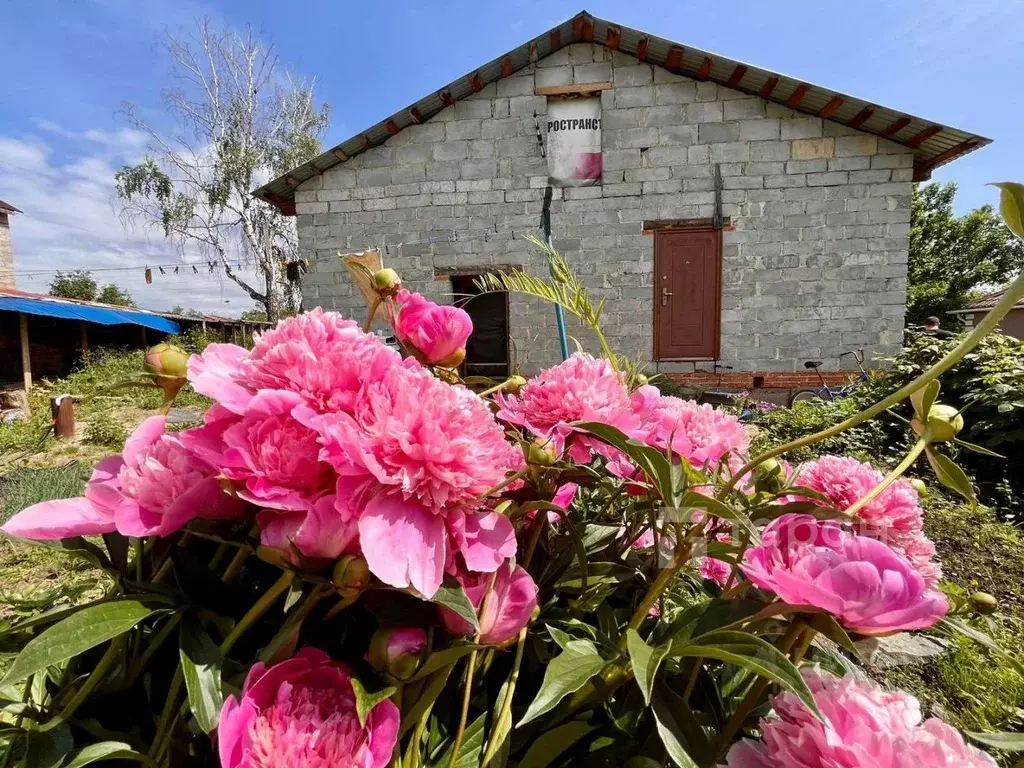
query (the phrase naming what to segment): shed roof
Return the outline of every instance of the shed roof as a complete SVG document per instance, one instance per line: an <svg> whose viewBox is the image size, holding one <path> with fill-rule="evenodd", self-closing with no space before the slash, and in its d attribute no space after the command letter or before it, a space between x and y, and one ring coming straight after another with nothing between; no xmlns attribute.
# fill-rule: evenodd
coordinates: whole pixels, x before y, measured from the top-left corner
<svg viewBox="0 0 1024 768"><path fill-rule="evenodd" d="M172 334L180 333L180 326L172 320L147 310L69 299L42 294L36 294L8 288L0 288L0 311L8 311L66 319L73 319L105 325L133 324Z"/></svg>
<svg viewBox="0 0 1024 768"><path fill-rule="evenodd" d="M253 194L294 216L294 191L301 183L385 141L411 124L424 122L448 106L572 43L592 42L698 80L714 82L744 92L899 143L915 151L915 180L927 180L933 169L989 143L990 139L794 78L604 20L583 11L572 18L430 94L371 127L355 135L308 162L258 188Z"/></svg>
<svg viewBox="0 0 1024 768"><path fill-rule="evenodd" d="M0 199L0 212L7 213L21 213L21 211L13 206Z"/></svg>
<svg viewBox="0 0 1024 768"><path fill-rule="evenodd" d="M1005 292L1004 290L999 290L980 297L968 303L964 309L950 311L946 314L972 314L980 312L986 312L991 309L1002 299ZM1015 303L1012 309L1024 309L1024 297Z"/></svg>

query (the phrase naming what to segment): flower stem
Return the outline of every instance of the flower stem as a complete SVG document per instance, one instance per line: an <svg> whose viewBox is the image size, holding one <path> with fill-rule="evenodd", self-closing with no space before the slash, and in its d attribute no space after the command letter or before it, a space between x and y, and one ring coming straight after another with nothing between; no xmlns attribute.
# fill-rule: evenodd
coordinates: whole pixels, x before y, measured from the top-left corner
<svg viewBox="0 0 1024 768"><path fill-rule="evenodd" d="M855 516L865 507L907 471L928 445L927 439L921 438L897 467L890 472L885 478L868 493L844 511L846 515Z"/></svg>
<svg viewBox="0 0 1024 768"><path fill-rule="evenodd" d="M879 402L833 426L816 433L783 444L754 457L738 470L722 488L720 498L735 490L739 480L760 464L767 460L838 435L871 419L903 401L915 392L938 378L954 366L990 332L995 329L1003 318L1024 295L1024 272L1022 272L1006 290L1001 299L957 346L931 367L916 378Z"/></svg>
<svg viewBox="0 0 1024 768"><path fill-rule="evenodd" d="M481 500L501 491L512 483L526 476L529 471L529 466L516 472L483 493L477 496L477 500Z"/></svg>
<svg viewBox="0 0 1024 768"><path fill-rule="evenodd" d="M646 618L651 608L658 600L661 595L689 559L692 547L689 535L684 540L680 540L678 529L676 534L677 542L671 563L661 571L638 606L629 623L627 629L637 630ZM623 632L621 644L625 644L627 634Z"/></svg>
<svg viewBox="0 0 1024 768"><path fill-rule="evenodd" d="M247 547L240 548L233 558L224 572L221 579L223 583L232 583L238 575L246 560L251 553L250 549Z"/></svg>
<svg viewBox="0 0 1024 768"><path fill-rule="evenodd" d="M473 676L474 678L477 656L477 651L475 650L470 653L469 657L460 718L452 748L452 757L448 768L454 768L459 762L458 758L464 736L467 723L472 690Z"/></svg>
<svg viewBox="0 0 1024 768"><path fill-rule="evenodd" d="M519 634L514 665L508 681L508 686L492 731L482 763L482 768L488 768L505 739L497 740L497 730L506 719L511 720L511 706L519 675L524 652L527 627L523 627ZM506 739L509 734L505 734Z"/></svg>
<svg viewBox="0 0 1024 768"><path fill-rule="evenodd" d="M769 678L759 677L732 715L718 738L713 753L716 757L724 754L732 739L742 726L747 717L757 704L770 683ZM805 629L805 625L802 619L796 618L789 626L786 632L777 645L778 650L784 654L788 654Z"/></svg>
<svg viewBox="0 0 1024 768"><path fill-rule="evenodd" d="M55 726L69 719L101 681L117 660L122 648L123 642L120 637L113 640L82 686L55 719L44 725L40 730L48 730L51 726Z"/></svg>
<svg viewBox="0 0 1024 768"><path fill-rule="evenodd" d="M260 598L239 621L220 646L220 651L223 656L227 655L241 636L270 609L280 595L288 589L294 579L294 573L286 570L279 578Z"/></svg>

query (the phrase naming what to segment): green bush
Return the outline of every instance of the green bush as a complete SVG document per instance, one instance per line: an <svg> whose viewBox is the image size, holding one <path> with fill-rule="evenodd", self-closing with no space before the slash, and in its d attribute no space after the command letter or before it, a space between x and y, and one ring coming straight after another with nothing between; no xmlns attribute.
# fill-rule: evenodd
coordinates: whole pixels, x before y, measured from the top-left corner
<svg viewBox="0 0 1024 768"><path fill-rule="evenodd" d="M111 447L121 449L129 435L129 431L123 423L115 419L109 411L102 411L94 414L86 424L84 442L94 445Z"/></svg>

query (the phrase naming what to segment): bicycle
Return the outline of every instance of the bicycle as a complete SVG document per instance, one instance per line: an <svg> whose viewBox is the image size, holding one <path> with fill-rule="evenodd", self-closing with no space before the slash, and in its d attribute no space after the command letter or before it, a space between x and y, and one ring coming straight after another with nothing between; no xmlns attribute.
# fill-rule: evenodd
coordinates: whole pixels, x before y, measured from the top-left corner
<svg viewBox="0 0 1024 768"><path fill-rule="evenodd" d="M809 360L804 363L805 368L815 370L821 382L821 387L817 389L807 389L799 390L790 397L790 408L798 402L810 402L816 399L834 401L848 396L857 388L869 380L869 375L864 366L865 357L863 348L844 352L838 356L841 362L843 357L851 355L856 359L860 373L859 377L838 388L829 387L825 381L819 369L824 363L820 361Z"/></svg>

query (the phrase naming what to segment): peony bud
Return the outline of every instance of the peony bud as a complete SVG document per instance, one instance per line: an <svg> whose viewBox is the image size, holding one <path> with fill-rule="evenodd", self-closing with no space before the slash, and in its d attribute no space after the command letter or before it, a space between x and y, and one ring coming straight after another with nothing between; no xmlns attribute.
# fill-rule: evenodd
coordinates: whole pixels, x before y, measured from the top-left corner
<svg viewBox="0 0 1024 768"><path fill-rule="evenodd" d="M989 615L995 613L998 608L998 601L993 595L983 592L976 592L970 596L970 602L977 613L984 615Z"/></svg>
<svg viewBox="0 0 1024 768"><path fill-rule="evenodd" d="M401 280L399 275L394 269L388 268L383 268L376 271L372 277L375 290L382 296L392 296L401 288Z"/></svg>
<svg viewBox="0 0 1024 768"><path fill-rule="evenodd" d="M376 670L398 681L406 681L416 673L424 658L427 642L426 632L421 628L414 627L390 630L379 629L371 639L366 658Z"/></svg>
<svg viewBox="0 0 1024 768"><path fill-rule="evenodd" d="M332 574L332 582L336 588L343 592L360 592L366 587L370 580L370 572L367 562L363 557L355 555L345 555L337 560L334 566Z"/></svg>
<svg viewBox="0 0 1024 768"><path fill-rule="evenodd" d="M186 382L188 354L183 350L173 345L165 343L160 343L150 348L145 354L143 366L145 371L157 386L163 390L168 403L174 399L178 392Z"/></svg>
<svg viewBox="0 0 1024 768"><path fill-rule="evenodd" d="M536 438L524 448L524 455L528 464L536 466L550 466L556 462L558 457L551 438Z"/></svg>
<svg viewBox="0 0 1024 768"><path fill-rule="evenodd" d="M638 387L647 385L649 382L649 378L645 374L641 373L637 373L635 376L635 382Z"/></svg>
<svg viewBox="0 0 1024 768"><path fill-rule="evenodd" d="M503 392L511 394L517 394L526 386L528 382L522 375L514 374L505 381L502 387Z"/></svg>
<svg viewBox="0 0 1024 768"><path fill-rule="evenodd" d="M963 416L952 406L939 403L934 403L928 413L925 425L916 416L912 421L912 426L916 433L923 436L926 430L930 431L930 442L946 442L951 440L963 429L964 423Z"/></svg>
<svg viewBox="0 0 1024 768"><path fill-rule="evenodd" d="M781 489L783 484L784 474L782 465L775 459L769 459L757 465L754 471L755 485L755 490L760 492L775 493Z"/></svg>
<svg viewBox="0 0 1024 768"><path fill-rule="evenodd" d="M930 494L930 490L927 484L919 478L912 478L909 482L920 497L926 497Z"/></svg>
<svg viewBox="0 0 1024 768"><path fill-rule="evenodd" d="M465 357L465 347L473 328L471 319L466 311L458 307L447 305L438 305L419 294L400 288L394 299L396 309L393 322L396 337L420 362L444 368L454 368L461 364Z"/></svg>

